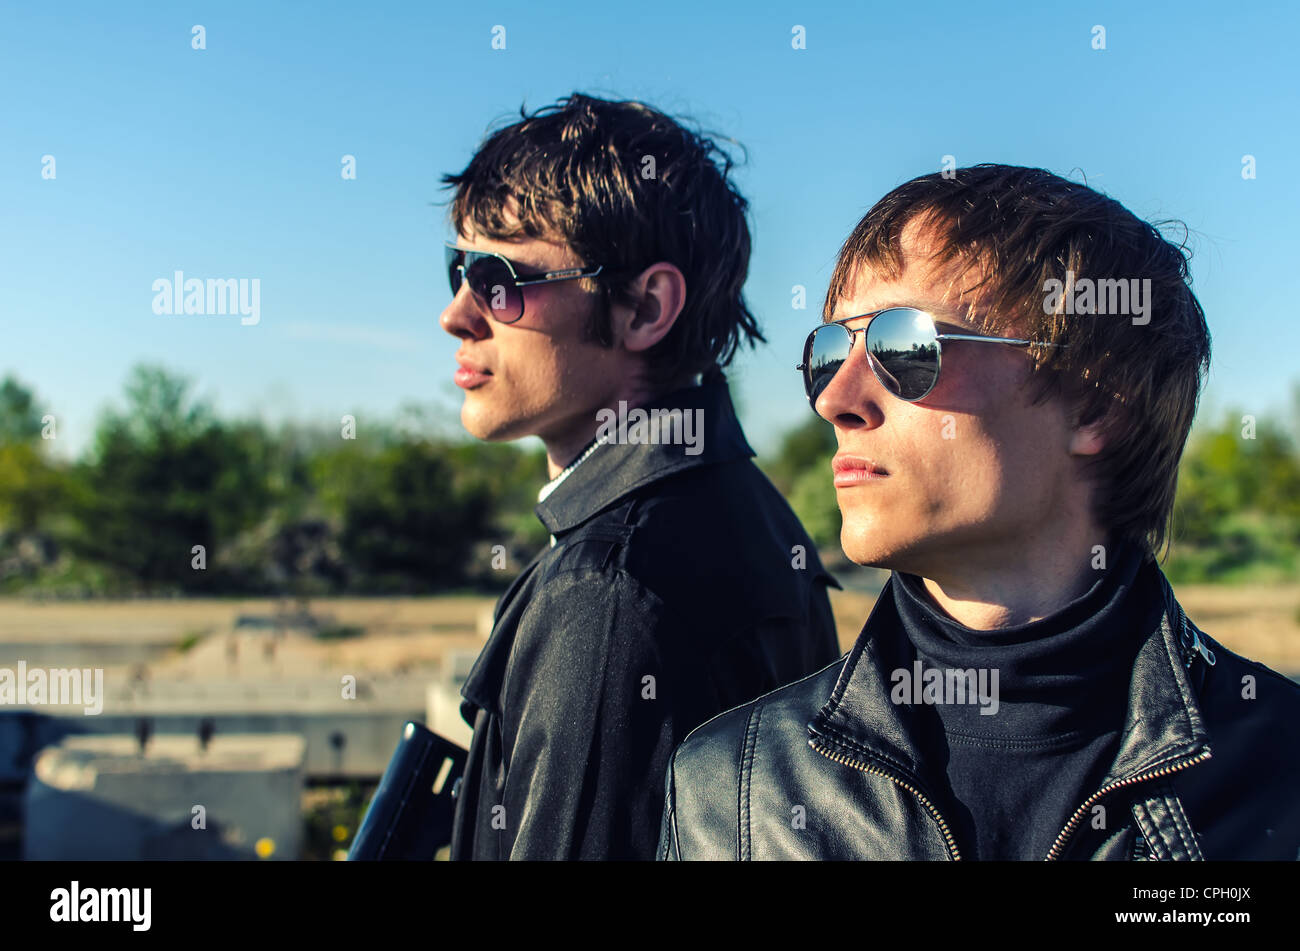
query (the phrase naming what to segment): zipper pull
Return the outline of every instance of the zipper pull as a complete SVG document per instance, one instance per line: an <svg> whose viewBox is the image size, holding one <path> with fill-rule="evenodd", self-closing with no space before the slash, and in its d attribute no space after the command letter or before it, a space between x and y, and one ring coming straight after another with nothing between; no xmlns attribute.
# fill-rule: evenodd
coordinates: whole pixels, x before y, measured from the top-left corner
<svg viewBox="0 0 1300 951"><path fill-rule="evenodd" d="M1199 636L1199 631L1194 627L1192 627L1193 643L1194 648L1202 657L1208 666L1214 666L1216 663L1216 659L1213 653Z"/></svg>
<svg viewBox="0 0 1300 951"><path fill-rule="evenodd" d="M1201 638L1199 630L1191 623L1181 605L1178 606L1182 623L1182 640L1185 646L1190 648L1199 654L1208 666L1213 666L1217 663L1215 656ZM1193 656L1189 651L1184 664L1185 668L1190 668L1194 660Z"/></svg>

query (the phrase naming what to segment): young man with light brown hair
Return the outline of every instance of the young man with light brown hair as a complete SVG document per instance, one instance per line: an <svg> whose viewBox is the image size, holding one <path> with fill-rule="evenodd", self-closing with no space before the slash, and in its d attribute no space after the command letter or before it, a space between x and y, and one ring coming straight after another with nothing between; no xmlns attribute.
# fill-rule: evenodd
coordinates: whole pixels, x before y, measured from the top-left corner
<svg viewBox="0 0 1300 951"><path fill-rule="evenodd" d="M985 165L917 178L890 192L869 211L843 246L827 295L823 323L807 338L801 368L810 403L836 430L833 482L843 518L841 544L852 561L893 570L852 652L820 672L715 718L692 733L671 761L661 836L661 857L892 859L1296 859L1300 845L1300 686L1216 644L1187 619L1154 557L1168 537L1178 466L1209 360L1210 334L1189 282L1186 252L1107 196L1039 169Z"/></svg>

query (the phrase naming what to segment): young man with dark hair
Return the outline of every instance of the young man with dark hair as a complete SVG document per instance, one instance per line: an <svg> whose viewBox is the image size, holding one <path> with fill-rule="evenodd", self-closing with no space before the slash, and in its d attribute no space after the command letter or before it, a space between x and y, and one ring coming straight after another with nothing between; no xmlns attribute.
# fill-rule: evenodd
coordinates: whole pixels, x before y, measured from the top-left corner
<svg viewBox="0 0 1300 951"><path fill-rule="evenodd" d="M1186 253L1110 198L1039 169L986 165L918 178L895 189L870 210L842 248L819 326L808 339L801 368L810 403L836 430L833 481L843 519L841 544L852 561L893 571L848 658L700 726L676 752L668 776L661 848L663 858L994 859L1297 859L1300 851L1300 686L1210 640L1183 613L1154 556L1167 537L1178 468L1211 352L1204 314L1190 288Z"/></svg>
<svg viewBox="0 0 1300 951"><path fill-rule="evenodd" d="M730 162L713 142L643 104L573 95L490 135L462 173L444 179L455 191L450 213L459 238L446 249L453 299L440 318L443 329L461 339L455 381L466 391L461 421L478 438L503 441L536 434L545 445L551 480L541 491L537 512L553 542L525 568L498 604L493 631L464 687L462 712L475 729L456 808L451 858L654 858L667 757L689 730L711 716L821 666L840 654L826 589L832 583L795 515L752 462L721 372L740 344L763 340L742 295L750 248L745 202L729 181Z"/></svg>

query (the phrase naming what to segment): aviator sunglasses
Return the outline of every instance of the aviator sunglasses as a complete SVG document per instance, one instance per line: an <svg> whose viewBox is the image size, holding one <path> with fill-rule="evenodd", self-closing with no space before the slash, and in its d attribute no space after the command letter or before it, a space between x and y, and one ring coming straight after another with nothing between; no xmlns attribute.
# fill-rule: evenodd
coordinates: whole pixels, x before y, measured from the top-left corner
<svg viewBox="0 0 1300 951"><path fill-rule="evenodd" d="M938 380L942 359L942 342L963 341L1006 344L1016 346L1064 346L1021 339L956 333L939 333L930 314L913 307L892 307L820 325L809 334L804 345L803 362L796 368L802 372L806 395L815 412L816 401L849 356L856 335L865 332L868 361L876 378L893 395L907 402L919 401L931 392ZM850 329L845 322L870 317L866 327Z"/></svg>
<svg viewBox="0 0 1300 951"><path fill-rule="evenodd" d="M463 249L447 242L446 247L446 267L453 296L458 293L462 283L468 283L472 292L499 322L510 324L517 321L524 315L524 296L521 288L526 286L595 276L601 273L603 267L587 268L568 268L532 274L520 274L519 269L524 267L496 253Z"/></svg>

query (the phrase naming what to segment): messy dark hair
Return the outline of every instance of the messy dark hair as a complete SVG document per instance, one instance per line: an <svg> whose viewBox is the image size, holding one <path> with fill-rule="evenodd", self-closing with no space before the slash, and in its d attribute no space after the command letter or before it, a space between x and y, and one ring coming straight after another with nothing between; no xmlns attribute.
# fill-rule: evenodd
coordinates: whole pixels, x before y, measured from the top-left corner
<svg viewBox="0 0 1300 951"><path fill-rule="evenodd" d="M1034 361L1034 398L1040 401L1061 393L1069 400L1078 423L1100 422L1107 444L1086 466L1094 480L1093 509L1099 523L1122 538L1139 541L1155 554L1168 542L1180 460L1209 365L1211 340L1202 308L1191 289L1185 226L1181 242L1168 241L1160 229L1175 222L1153 224L1143 221L1110 197L1041 169L989 164L920 176L894 189L871 208L841 248L822 314L828 321L863 267L897 278L905 265L900 239L908 224L923 226L931 245L927 265L956 264L958 277L970 270L979 277L970 292L981 303L971 317L986 333L1021 337L1058 346L1029 349ZM1082 316L1070 313L1065 294L1050 292L1086 281L1092 286L1128 291L1120 282L1150 279L1149 312L1140 324L1120 316Z"/></svg>
<svg viewBox="0 0 1300 951"><path fill-rule="evenodd" d="M604 100L576 93L529 114L521 108L521 120L490 134L461 173L443 176L444 185L455 190L449 213L458 233L468 219L479 233L503 241L523 236L564 241L587 266L603 266L603 273L592 279L604 299L586 328L586 338L612 347L609 307L614 302L629 304L628 285L647 265L663 261L676 265L686 278L686 304L670 332L645 354L647 379L659 388L689 382L697 374L716 375L730 362L740 343L766 342L742 294L751 248L746 202L729 179L734 160L711 138L642 103Z"/></svg>

